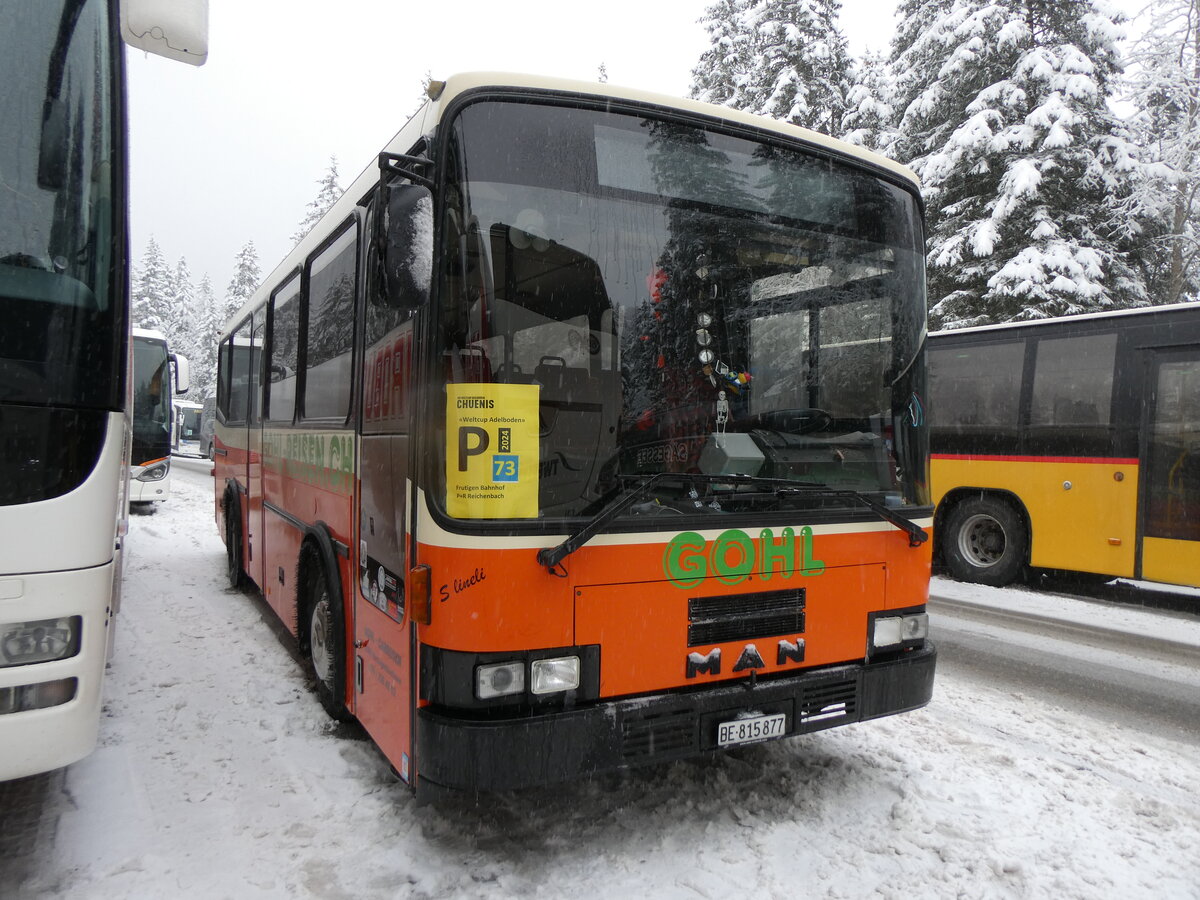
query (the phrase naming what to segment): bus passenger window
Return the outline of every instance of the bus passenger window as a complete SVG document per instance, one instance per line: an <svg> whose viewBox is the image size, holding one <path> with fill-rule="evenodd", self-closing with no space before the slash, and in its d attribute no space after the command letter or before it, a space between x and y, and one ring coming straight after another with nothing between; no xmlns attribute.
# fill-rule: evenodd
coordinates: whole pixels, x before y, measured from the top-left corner
<svg viewBox="0 0 1200 900"><path fill-rule="evenodd" d="M306 340L306 377L304 391L303 414L306 419L326 418L345 420L349 410L356 274L357 226L351 226L311 263L307 300L309 310Z"/></svg>

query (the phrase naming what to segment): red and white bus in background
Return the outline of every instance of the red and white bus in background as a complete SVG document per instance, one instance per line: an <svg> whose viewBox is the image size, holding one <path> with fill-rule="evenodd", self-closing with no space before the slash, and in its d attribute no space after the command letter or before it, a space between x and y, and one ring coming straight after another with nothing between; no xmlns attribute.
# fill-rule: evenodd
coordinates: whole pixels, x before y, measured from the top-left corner
<svg viewBox="0 0 1200 900"><path fill-rule="evenodd" d="M927 638L930 509L924 412L926 311L922 207L913 175L892 162L813 133L724 108L601 85L511 76L464 75L430 85L429 100L230 322L220 345L214 478L217 524L226 542L230 582L255 584L310 658L321 702L335 718L357 718L420 799L447 789L491 791L543 784L856 722L921 707L931 698L936 653Z"/></svg>
<svg viewBox="0 0 1200 900"><path fill-rule="evenodd" d="M123 41L149 52L200 65L205 59L207 5L201 0L42 0L6 4L0 38L0 173L0 477L0 713L0 781L56 769L84 757L95 745L101 707L101 688L119 600L120 544L124 533L131 436L128 199Z"/></svg>

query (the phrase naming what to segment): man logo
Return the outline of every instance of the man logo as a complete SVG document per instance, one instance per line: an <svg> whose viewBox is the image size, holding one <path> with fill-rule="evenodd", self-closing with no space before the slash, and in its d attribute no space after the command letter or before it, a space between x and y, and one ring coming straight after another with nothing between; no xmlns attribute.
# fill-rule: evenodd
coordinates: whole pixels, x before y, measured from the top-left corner
<svg viewBox="0 0 1200 900"><path fill-rule="evenodd" d="M699 675L719 675L721 671L721 648L715 648L707 654L692 652L688 654L686 661L686 677L691 680ZM776 664L781 666L787 663L804 662L805 640L798 637L794 642L782 638L777 644ZM754 643L745 646L733 668L733 672L755 671L766 668L766 664Z"/></svg>

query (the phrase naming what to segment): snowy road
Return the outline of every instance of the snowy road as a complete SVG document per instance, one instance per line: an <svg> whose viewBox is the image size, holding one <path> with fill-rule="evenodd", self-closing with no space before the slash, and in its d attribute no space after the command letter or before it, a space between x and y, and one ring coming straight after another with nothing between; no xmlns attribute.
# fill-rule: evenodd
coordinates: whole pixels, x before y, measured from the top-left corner
<svg viewBox="0 0 1200 900"><path fill-rule="evenodd" d="M338 897L909 897L1200 898L1200 760L1194 727L1171 736L1167 724L1117 715L1037 676L1013 679L973 660L1005 633L1036 660L1052 639L1082 670L1104 650L1037 635L1011 638L1012 629L992 621L955 621L943 610L947 651L931 706L917 713L739 750L727 755L497 799L489 808L418 808L357 729L331 727L261 600L223 588L223 549L211 520L211 481L198 461L177 464L175 496L155 514L133 517L125 598L97 753L65 772L0 788L0 898ZM1077 620L1096 617L1095 605L1019 591L990 592L951 586L966 601ZM1199 620L1125 609L1101 611L1131 631L1200 644ZM1146 692L1155 697L1164 682L1187 684L1195 669L1150 656Z"/></svg>
<svg viewBox="0 0 1200 900"><path fill-rule="evenodd" d="M1041 697L1087 713L1093 718L1132 725L1145 735L1173 739L1200 747L1200 642L1176 641L1168 634L1149 636L1118 630L1120 623L1098 626L960 599L982 589L938 580L929 607L939 651L939 677L981 680L1012 690L1038 693ZM1134 616L1162 621L1165 632L1176 622L1186 635L1200 618L1169 612L1147 613L1134 609ZM1071 606L1087 615L1089 604L1072 599ZM993 602L1011 591L996 591Z"/></svg>

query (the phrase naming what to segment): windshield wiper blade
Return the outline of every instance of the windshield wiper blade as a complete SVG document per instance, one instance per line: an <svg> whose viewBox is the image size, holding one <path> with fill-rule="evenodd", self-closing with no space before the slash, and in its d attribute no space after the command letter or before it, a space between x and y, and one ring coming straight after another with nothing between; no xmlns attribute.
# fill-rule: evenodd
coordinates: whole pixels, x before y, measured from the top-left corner
<svg viewBox="0 0 1200 900"><path fill-rule="evenodd" d="M614 519L640 499L648 494L651 488L660 483L671 480L683 481L692 484L730 481L730 476L713 476L695 473L659 472L649 477L623 495L614 503L600 510L579 529L554 548L542 548L537 553L537 562L552 572L559 563L601 531Z"/></svg>
<svg viewBox="0 0 1200 900"><path fill-rule="evenodd" d="M928 532L895 510L858 491L846 489L836 489L830 488L821 492L821 496L849 498L863 504L874 512L881 518L905 532L909 537L909 546L918 547L929 539ZM810 493L811 489L800 489L789 487L781 487L775 493L779 495L790 493Z"/></svg>

